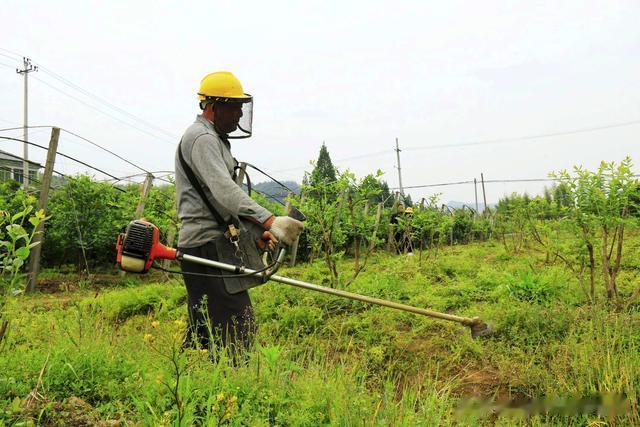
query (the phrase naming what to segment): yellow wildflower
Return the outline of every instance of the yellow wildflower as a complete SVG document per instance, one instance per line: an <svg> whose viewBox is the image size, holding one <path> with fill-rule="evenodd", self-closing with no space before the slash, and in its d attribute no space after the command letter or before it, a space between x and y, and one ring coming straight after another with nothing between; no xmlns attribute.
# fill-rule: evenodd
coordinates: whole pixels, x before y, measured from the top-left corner
<svg viewBox="0 0 640 427"><path fill-rule="evenodd" d="M146 343L149 343L153 341L153 335L149 333L148 333L144 335L144 338L143 338Z"/></svg>
<svg viewBox="0 0 640 427"><path fill-rule="evenodd" d="M187 325L186 324L183 319L177 319L179 320L175 320L174 323L175 325L181 328L183 328Z"/></svg>
<svg viewBox="0 0 640 427"><path fill-rule="evenodd" d="M154 328L158 328L160 324L161 323L157 320L156 320L152 322L151 325Z"/></svg>
<svg viewBox="0 0 640 427"><path fill-rule="evenodd" d="M219 392L221 393L218 393L216 397L217 397L218 402L222 401L223 399L224 401L225 396L223 392Z"/></svg>

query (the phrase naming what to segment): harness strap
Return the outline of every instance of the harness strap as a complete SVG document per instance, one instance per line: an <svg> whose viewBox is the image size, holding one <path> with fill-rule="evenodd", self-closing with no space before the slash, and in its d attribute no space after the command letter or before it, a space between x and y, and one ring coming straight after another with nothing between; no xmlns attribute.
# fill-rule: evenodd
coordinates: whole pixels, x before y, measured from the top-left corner
<svg viewBox="0 0 640 427"><path fill-rule="evenodd" d="M239 233L239 224L234 223L232 215L229 221L225 221L221 214L214 207L207 197L202 187L196 177L193 171L187 163L182 153L182 141L181 139L178 149L178 156L183 169L187 177L192 185L198 193L209 210L214 217L218 224L225 224L227 229L228 236L232 242L237 242Z"/></svg>

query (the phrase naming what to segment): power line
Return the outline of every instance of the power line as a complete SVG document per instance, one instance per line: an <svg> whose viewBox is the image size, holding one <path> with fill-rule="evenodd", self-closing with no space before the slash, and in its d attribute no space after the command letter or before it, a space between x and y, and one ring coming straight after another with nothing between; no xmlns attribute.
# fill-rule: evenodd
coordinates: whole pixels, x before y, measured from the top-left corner
<svg viewBox="0 0 640 427"><path fill-rule="evenodd" d="M97 95L96 95L76 84L45 66L39 64L39 68L48 75L65 85L77 91L111 109L129 117L142 124L150 128L162 133L171 138L176 139L177 137L172 133L161 128L156 125L145 120L133 114ZM13 60L16 60L24 56L3 48L0 48L2 50L9 53L14 56L8 55L0 52L0 55ZM87 104L80 100L64 92L59 89L49 85L51 87L81 103ZM153 135L141 129L134 127L138 130L158 138L158 135ZM119 120L101 110L97 110L107 115L112 118ZM124 122L126 125L133 126L131 124ZM47 85L48 84L39 79L37 79ZM5 65L12 68L14 67L7 65ZM98 109L92 106L91 108ZM174 147L177 144L173 143Z"/></svg>
<svg viewBox="0 0 640 427"><path fill-rule="evenodd" d="M0 51L1 50L10 54L18 58L23 58L21 57L25 56L12 51L5 48L0 47ZM5 54L0 53L0 55L5 56L9 58L13 58Z"/></svg>
<svg viewBox="0 0 640 427"><path fill-rule="evenodd" d="M406 151L411 151L472 146L479 145L515 142L538 139L592 132L597 131L640 124L640 120L632 120L634 121L623 122L584 128L548 133L544 133L511 138L493 139L454 144L444 144L428 146L416 146L402 148ZM359 159L375 157L386 155L391 155L388 149L383 151L378 151L355 156L342 158L334 160L335 163ZM286 172L305 169L309 166L301 166L284 169L280 169L273 172L277 173Z"/></svg>
<svg viewBox="0 0 640 427"><path fill-rule="evenodd" d="M33 78L37 80L43 84L60 93L86 106L87 107L99 112L125 125L137 130L162 142L166 144L171 144L174 148L177 144L168 140L158 136L130 123L119 118L111 114L106 112L101 109L90 104L52 85L41 79L34 76Z"/></svg>
<svg viewBox="0 0 640 427"><path fill-rule="evenodd" d="M469 184L474 182L472 181L459 181L457 182L442 183L434 184L415 185L413 186L404 186L404 189L411 189L424 188L431 187L450 186L454 185ZM390 187L391 190L395 190L400 188L399 187Z"/></svg>
<svg viewBox="0 0 640 427"><path fill-rule="evenodd" d="M93 99L106 106L143 124L164 134L169 137L176 139L177 137L173 134L149 122L148 122L137 116L94 94L79 86L62 76L43 66L40 66L41 70L66 85L80 92L86 96Z"/></svg>
<svg viewBox="0 0 640 427"><path fill-rule="evenodd" d="M640 124L640 120L635 120L633 121L623 122L605 125L570 130L524 136L518 137L486 140L456 144L447 144L428 146L417 146L404 148L406 150L423 150L443 148L449 148L499 143L506 143L530 140L547 138L599 131L613 128L630 126Z"/></svg>
<svg viewBox="0 0 640 427"><path fill-rule="evenodd" d="M532 178L530 179L502 179L484 180L485 183L510 183L533 182L557 182L562 180L558 178ZM466 181L450 182L446 183L430 184L407 186L403 187L406 189L414 189L431 187L450 186L455 185L474 184L474 180L468 180ZM636 178L640 177L640 175L631 175L631 177ZM399 189L399 187L390 187L391 190Z"/></svg>

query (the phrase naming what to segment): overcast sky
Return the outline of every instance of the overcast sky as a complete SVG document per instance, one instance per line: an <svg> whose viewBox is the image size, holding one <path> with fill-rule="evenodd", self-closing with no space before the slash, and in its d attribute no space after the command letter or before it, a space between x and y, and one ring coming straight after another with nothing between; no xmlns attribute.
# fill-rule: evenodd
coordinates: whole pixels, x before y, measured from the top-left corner
<svg viewBox="0 0 640 427"><path fill-rule="evenodd" d="M483 172L486 179L546 178L549 172L579 164L592 169L602 160L619 160L631 155L638 172L640 161L640 1L530 1L526 2L388 1L256 2L208 1L59 1L41 2L1 0L0 11L0 128L22 125L22 78L14 70L21 62L16 54L29 56L42 70L30 75L30 125L59 125L105 146L149 170L173 170L174 153L181 134L198 113L196 94L201 77L215 70L231 70L255 98L253 138L233 142L232 150L238 159L249 161L281 178L299 181L324 140L335 164L362 175L382 169L390 186L398 186L394 147L398 137L404 186L471 180ZM120 176L138 173L135 168L64 133L58 149ZM442 191L442 200L474 201L473 185L409 190L414 200ZM487 195L489 203L512 191L539 192L543 183L488 184ZM516 138L634 122L630 125L537 139ZM31 130L30 140L47 144L49 130ZM117 110L67 85L57 75L122 110ZM22 150L18 143L0 140L0 149L20 154ZM85 170L61 159L57 168L66 172ZM44 163L45 153L32 147L30 158ZM510 141L475 145L464 144L498 139ZM20 130L1 135L20 136ZM253 182L264 180L254 172Z"/></svg>

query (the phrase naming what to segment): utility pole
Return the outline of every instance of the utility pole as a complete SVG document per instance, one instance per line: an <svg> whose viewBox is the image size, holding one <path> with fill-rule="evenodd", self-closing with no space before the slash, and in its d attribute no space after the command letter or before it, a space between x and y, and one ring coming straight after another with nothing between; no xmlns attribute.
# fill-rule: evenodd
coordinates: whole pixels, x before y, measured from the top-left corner
<svg viewBox="0 0 640 427"><path fill-rule="evenodd" d="M28 141L28 74L31 72L38 71L38 67L33 65L30 58L23 57L23 69L16 69L16 72L23 75L24 79L23 120L23 140L25 141L23 144L23 188L27 189L29 182L29 173L28 150L28 145L26 141Z"/></svg>
<svg viewBox="0 0 640 427"><path fill-rule="evenodd" d="M134 214L134 219L140 219L143 215L144 208L146 200L153 184L154 177L150 172L146 176L141 189L141 195Z"/></svg>
<svg viewBox="0 0 640 427"><path fill-rule="evenodd" d="M403 202L404 200L404 193L401 174L400 153L401 150L399 148L398 138L396 136L396 149L395 149L397 157L397 164L398 174L399 184L400 194L403 198Z"/></svg>
<svg viewBox="0 0 640 427"><path fill-rule="evenodd" d="M51 137L49 145L43 178L38 207L46 212L48 199L48 195L51 184L60 131L58 127L53 127L51 133ZM37 228L36 232L34 236L33 243L40 243L33 248L29 258L28 267L28 277L25 291L28 293L34 291L37 281L37 277L39 273L42 247L43 242L44 224L40 223Z"/></svg>
<svg viewBox="0 0 640 427"><path fill-rule="evenodd" d="M478 197L477 184L477 180L474 176L474 184L475 200L475 204L476 216L479 212L478 211L479 208L478 203Z"/></svg>
<svg viewBox="0 0 640 427"><path fill-rule="evenodd" d="M487 208L486 194L485 189L485 185L484 180L483 173L481 173L481 181L482 187L483 199L484 203L483 214L486 212Z"/></svg>

